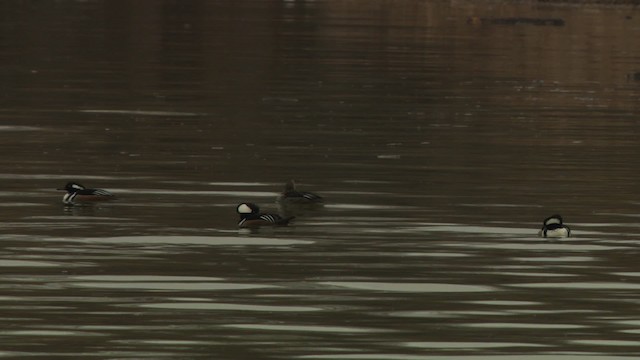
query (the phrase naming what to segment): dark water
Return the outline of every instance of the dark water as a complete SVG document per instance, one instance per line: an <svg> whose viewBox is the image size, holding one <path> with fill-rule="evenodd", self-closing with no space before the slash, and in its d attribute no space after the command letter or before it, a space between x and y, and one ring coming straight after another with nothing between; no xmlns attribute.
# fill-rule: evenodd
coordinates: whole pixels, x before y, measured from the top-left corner
<svg viewBox="0 0 640 360"><path fill-rule="evenodd" d="M0 3L0 230L0 358L158 359L485 359L560 360L632 358L640 354L639 188L637 184L640 84L633 75L640 70L640 14L635 7L526 2L462 1L13 1ZM253 231L237 230L236 204L253 201L267 211L277 211L274 200L288 178L297 178L301 188L322 194L328 200L324 209L302 213L291 227ZM98 206L65 208L56 189L71 180L113 191L120 200ZM542 218L559 211L574 230L573 239L553 242L535 237ZM490 18L563 19L564 26L490 22ZM485 23L467 23L469 17L485 18Z"/></svg>

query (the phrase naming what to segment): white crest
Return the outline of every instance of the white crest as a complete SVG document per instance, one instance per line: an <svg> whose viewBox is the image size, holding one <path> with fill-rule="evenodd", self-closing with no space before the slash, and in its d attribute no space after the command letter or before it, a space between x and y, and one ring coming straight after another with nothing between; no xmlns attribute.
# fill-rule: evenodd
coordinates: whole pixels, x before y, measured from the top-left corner
<svg viewBox="0 0 640 360"><path fill-rule="evenodd" d="M70 186L73 188L77 190L82 190L85 188L80 185L75 183L74 183Z"/></svg>
<svg viewBox="0 0 640 360"><path fill-rule="evenodd" d="M244 204L240 204L237 208L237 212L241 214L250 214L253 212L252 208L247 205L248 204L242 203Z"/></svg>

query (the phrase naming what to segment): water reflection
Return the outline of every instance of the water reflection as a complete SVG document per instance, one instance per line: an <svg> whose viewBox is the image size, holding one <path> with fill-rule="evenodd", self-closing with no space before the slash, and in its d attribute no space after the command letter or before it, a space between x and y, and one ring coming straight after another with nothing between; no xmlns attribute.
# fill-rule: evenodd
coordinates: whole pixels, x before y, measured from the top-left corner
<svg viewBox="0 0 640 360"><path fill-rule="evenodd" d="M186 303L169 303L147 304L141 306L151 308L169 309L190 310L201 310L224 311L240 311L273 312L297 312L320 311L320 308L293 306L278 306L256 305L231 304L227 303L204 303L188 302ZM243 328L249 328L247 325Z"/></svg>
<svg viewBox="0 0 640 360"><path fill-rule="evenodd" d="M349 289L374 291L393 292L414 292L418 293L427 292L474 292L495 291L496 289L490 287L467 285L446 284L424 283L390 283L368 282L325 282L320 284L323 285L348 288Z"/></svg>
<svg viewBox="0 0 640 360"><path fill-rule="evenodd" d="M411 347L438 349L463 349L468 350L488 348L522 347L544 347L545 345L530 343L504 343L488 342L484 343L456 342L411 342L404 345Z"/></svg>
<svg viewBox="0 0 640 360"><path fill-rule="evenodd" d="M182 112L160 111L153 111L131 110L117 110L113 109L109 110L98 110L100 109L93 110L85 109L78 112L104 114L129 115L154 116L168 117L193 116L203 116L207 114L188 113Z"/></svg>
<svg viewBox="0 0 640 360"><path fill-rule="evenodd" d="M41 267L56 267L63 265L60 263L40 261L18 260L12 260L0 259L0 267L29 267L27 268L34 267L34 268Z"/></svg>
<svg viewBox="0 0 640 360"><path fill-rule="evenodd" d="M307 1L179 2L42 1L0 3L0 94L1 189L0 316L4 321L1 356L50 358L405 359L611 360L635 357L639 351L637 282L638 197L636 177L638 119L637 8L621 5L504 1L499 5L470 1ZM64 208L56 188L66 181L88 182L112 190L120 200L105 205ZM266 211L294 212L297 220L286 228L238 231L236 205L255 201ZM279 209L275 200L286 179L297 178L327 197L323 208ZM570 218L576 236L558 242L537 238L538 220L557 211ZM565 26L550 26L546 19L560 19Z"/></svg>
<svg viewBox="0 0 640 360"><path fill-rule="evenodd" d="M126 236L106 238L52 238L47 240L51 241L74 242L97 244L114 244L137 245L150 245L157 244L172 245L176 246L181 245L200 245L223 246L282 246L306 244L310 244L314 241L287 239L248 237L246 238L226 236L158 236L149 235L147 236Z"/></svg>
<svg viewBox="0 0 640 360"><path fill-rule="evenodd" d="M386 330L374 329L370 329L350 327L324 326L308 326L300 325L296 326L292 325L273 325L251 324L236 324L234 325L229 325L230 328L245 329L254 330L277 331L309 332L313 333L317 332L321 333L344 334L380 332Z"/></svg>

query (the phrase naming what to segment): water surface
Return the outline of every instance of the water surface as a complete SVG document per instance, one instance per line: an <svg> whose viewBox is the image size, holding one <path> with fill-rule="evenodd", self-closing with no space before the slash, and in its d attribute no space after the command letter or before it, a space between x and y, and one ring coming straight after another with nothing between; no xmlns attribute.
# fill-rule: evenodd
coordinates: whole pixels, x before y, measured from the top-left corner
<svg viewBox="0 0 640 360"><path fill-rule="evenodd" d="M0 357L111 359L429 359L610 360L633 358L640 352L638 244L637 136L639 131L637 65L640 15L634 6L572 5L561 2L381 1L151 1L66 1L10 2L0 3L0 140L4 147L0 160L0 272ZM303 209L290 227L238 231L235 205L248 201L260 204L263 210L277 213L276 197L290 177L328 200L322 209ZM113 191L119 200L94 206L63 207L58 189L70 180ZM562 214L576 236L560 242L536 237L541 220L555 212ZM496 19L563 19L564 26L490 21Z"/></svg>

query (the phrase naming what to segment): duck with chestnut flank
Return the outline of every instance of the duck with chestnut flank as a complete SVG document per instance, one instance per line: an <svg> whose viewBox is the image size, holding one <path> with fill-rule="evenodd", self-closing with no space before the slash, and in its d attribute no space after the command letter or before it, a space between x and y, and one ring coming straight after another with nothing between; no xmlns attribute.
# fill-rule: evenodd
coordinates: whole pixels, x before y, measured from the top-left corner
<svg viewBox="0 0 640 360"><path fill-rule="evenodd" d="M265 226L286 226L295 217L283 217L277 214L264 213L260 213L260 209L255 203L242 203L237 206L237 212L240 217L238 224L240 228L256 227Z"/></svg>
<svg viewBox="0 0 640 360"><path fill-rule="evenodd" d="M543 221L543 226L539 232L539 236L547 238L556 238L569 237L571 236L571 232L570 228L566 225L564 225L562 217L558 214L554 214Z"/></svg>
<svg viewBox="0 0 640 360"><path fill-rule="evenodd" d="M65 205L76 205L79 203L85 203L101 201L107 201L115 199L115 195L104 189L96 189L86 188L82 185L76 182L68 182L64 188L56 189L67 191L62 200Z"/></svg>

